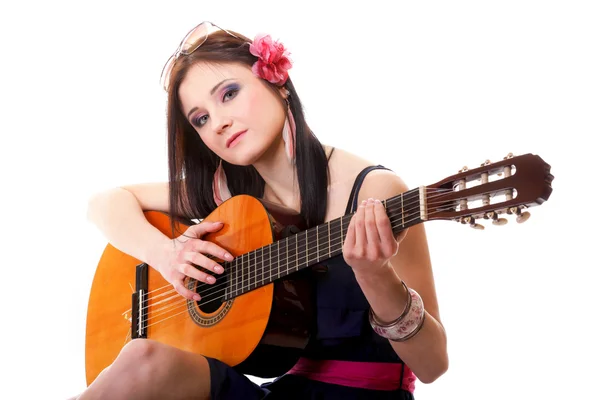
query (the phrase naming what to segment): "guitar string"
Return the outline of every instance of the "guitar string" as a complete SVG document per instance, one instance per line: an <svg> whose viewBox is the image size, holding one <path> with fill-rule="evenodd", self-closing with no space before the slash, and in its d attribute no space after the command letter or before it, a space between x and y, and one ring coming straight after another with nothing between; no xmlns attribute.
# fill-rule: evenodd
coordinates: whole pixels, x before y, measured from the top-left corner
<svg viewBox="0 0 600 400"><path fill-rule="evenodd" d="M148 298L152 293L153 295L153 299L173 293L179 293L174 289L173 289L171 283L160 288L155 289L145 294ZM409 208L409 207L419 203L420 206L420 198L416 199L409 198L404 206L407 210L404 211L404 217L410 217L410 212L414 211L416 208L413 207ZM216 288L222 285L228 282L219 283L219 281L224 279L228 277L222 275L218 275L215 282L211 286L211 288ZM308 247L309 252L311 250L310 246L318 241L318 237L316 240L309 240L308 244L303 244L303 247ZM394 208L394 199L386 204L386 209ZM156 292L164 288L172 288L168 291L160 294L154 294ZM452 190L450 189L430 189L446 193ZM130 309L122 313L124 315L132 311ZM437 196L430 196L429 199L435 199ZM415 192L410 194L414 196L412 197L417 197ZM394 218L390 218L390 222L394 223ZM236 260L232 260L234 261L229 262L230 264L236 262ZM399 199L401 204L402 205L403 199ZM402 215L399 215L398 218L402 218ZM340 243L336 243L333 245L337 245ZM335 227L337 230L337 223ZM310 239L314 239L312 236ZM300 251L299 254L303 254ZM244 286L242 289L246 288ZM417 201L410 201L415 200ZM434 205L436 204L431 204ZM149 300L151 299L146 299ZM161 300L164 301L166 300ZM286 261L287 264L287 260Z"/></svg>
<svg viewBox="0 0 600 400"><path fill-rule="evenodd" d="M153 314L151 318L155 319L161 315L165 314L165 312L157 314L155 313L161 311L166 310L166 313L173 311L174 309L178 309L187 304L187 299L182 299L178 294L170 298L174 297L178 299L178 303L181 303L177 306L169 305L160 309L156 310L153 309ZM204 302L199 305L205 304L211 301L213 301L220 297L220 295L225 291L219 291L215 289L217 288L211 286L208 292L203 295ZM252 282L247 285L243 285L242 289L236 289L236 291L241 290L245 290L246 286L251 288ZM266 275L265 267L263 260L262 276ZM289 267L290 263L286 261L286 270L288 274L290 269ZM269 271L273 271L275 269L270 267L274 264L271 262L269 262ZM258 279L259 273L257 271L254 277L255 283ZM156 304L154 302L151 306L154 308ZM307 252L311 253L310 252L310 247ZM310 260L310 254L307 256ZM217 295L216 299L213 295ZM339 242L334 244L335 245L339 244ZM328 256L331 257L331 252ZM250 263L247 267L250 268ZM142 323L149 321L142 321ZM451 210L454 207L450 207ZM280 269L281 267L276 268ZM438 212L444 212L443 211ZM293 255L290 256L293 257ZM304 256L301 257L304 258ZM221 286L222 285L216 285Z"/></svg>
<svg viewBox="0 0 600 400"><path fill-rule="evenodd" d="M152 294L165 288L172 288L172 284L168 284L161 287L155 289L145 294L148 296ZM443 195L454 190L450 189L445 189L425 188L430 191L442 192L442 196ZM393 208L394 202L398 199L387 202L386 209ZM407 208L415 204L415 202L409 202L408 200L404 207ZM435 195L433 196L428 196L428 199L434 199L441 195ZM171 291L163 294L167 294L169 293L176 292L173 288ZM418 203L420 204L420 199L413 199ZM130 309L122 313L125 314L131 311ZM405 213L409 211L414 210L414 208L405 211ZM232 263L236 260L233 260L228 263ZM416 193L412 193L410 194L416 195ZM399 199L402 202L403 199ZM353 213L347 215L353 215Z"/></svg>
<svg viewBox="0 0 600 400"><path fill-rule="evenodd" d="M162 322L167 320L173 317L185 313L187 310L187 306L185 310L178 313L162 319L158 321L153 321L151 324L150 321L165 314L164 312L157 315L154 314L145 319L140 322L145 325L145 328L148 328ZM204 301L198 304L199 307L206 304L219 298L221 294L225 293L225 290L213 290L202 297ZM182 300L180 295L177 295L181 299L178 301L179 305L175 305L170 308L167 312L171 312L181 308L188 305L188 301L184 297ZM396 227L400 225L394 226Z"/></svg>
<svg viewBox="0 0 600 400"><path fill-rule="evenodd" d="M145 322L144 330L150 327L166 321L170 319L179 315L185 315L188 311L187 306L188 304L187 299L183 299L178 306L173 307L168 311L172 312L180 309L185 306L186 309L177 313L156 321L151 322L153 323L149 323L151 319L154 319L161 315L154 315L150 316L145 320L140 323L144 324ZM208 303L216 299L211 299L213 300L203 302L198 305L199 307Z"/></svg>
<svg viewBox="0 0 600 400"><path fill-rule="evenodd" d="M218 287L228 283L229 282L224 282L224 283L216 285L211 285L206 293L204 293L202 297L205 301L199 305L202 305L215 300L220 297L222 293L224 293L227 289L227 288L223 290L217 290ZM175 295L166 300L169 300L175 298L179 300L178 302L182 302L184 304L180 304L179 307L175 307L168 305L167 306L160 309L156 310L153 309L153 314L151 318L155 318L159 316L164 314L164 312L162 313L156 314L156 312L166 310L166 312L169 312L173 310L173 308L179 308L184 305L187 304L187 299L182 299L180 295L178 293ZM278 273L281 268L281 265L275 268L272 268L274 262L270 261L268 266L267 271L265 271L265 266L263 260L263 265L261 273L256 270L252 271L255 272L254 277L254 281L257 282L258 280L259 275L263 275L263 279L260 280L263 281L266 274L266 272L273 272L271 271L277 270ZM290 268L290 262L288 261L290 257L294 257L296 255L294 254L291 255L286 258L285 263L286 274L289 274ZM235 290L236 292L240 290L244 291L247 287L249 288L252 286L251 279L248 279L249 282L248 285L242 285L242 289L237 289ZM306 255L308 261L310 259L311 254L310 252L311 248L309 247L307 251L308 255ZM300 256L300 254L305 253L303 252L299 252L298 255L298 261L300 258L304 259L305 255ZM154 309L157 304L156 302L152 302L154 303L150 305L144 308L144 309L150 307L151 305ZM336 246L342 242L340 241L338 242L334 242L334 246ZM404 226L407 222L411 222L415 220L416 219L411 219L413 220L405 221ZM250 263L248 260L248 268L250 268ZM453 209L455 207L449 207L449 209ZM442 211L438 211L438 212L442 212L445 210L440 210ZM329 257L331 257L331 253L330 252ZM271 257L268 259L270 260L273 258ZM289 247L289 244L285 245ZM276 262L282 261L278 259L278 261ZM212 299L209 302L208 299ZM396 225L395 227L396 227L400 225ZM330 246L330 243L327 244ZM309 262L307 261L306 261L307 264ZM216 299L215 297L214 295L216 295ZM146 322L148 321L144 321L142 322ZM301 263L304 264L304 262ZM335 238L338 239L340 238Z"/></svg>

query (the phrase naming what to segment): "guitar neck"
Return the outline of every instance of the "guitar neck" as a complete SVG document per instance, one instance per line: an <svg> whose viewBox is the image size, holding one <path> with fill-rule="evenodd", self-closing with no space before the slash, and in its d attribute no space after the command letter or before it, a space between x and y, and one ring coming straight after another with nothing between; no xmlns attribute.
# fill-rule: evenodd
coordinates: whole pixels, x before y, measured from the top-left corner
<svg viewBox="0 0 600 400"><path fill-rule="evenodd" d="M272 282L341 254L348 227L352 217L352 213L311 228L300 233L288 236L271 244L241 255L225 265L225 269L228 273L228 282L224 300L229 300ZM408 227L421 223L427 219L426 200L424 194L424 188L418 188L382 201L391 223L392 229L395 235Z"/></svg>

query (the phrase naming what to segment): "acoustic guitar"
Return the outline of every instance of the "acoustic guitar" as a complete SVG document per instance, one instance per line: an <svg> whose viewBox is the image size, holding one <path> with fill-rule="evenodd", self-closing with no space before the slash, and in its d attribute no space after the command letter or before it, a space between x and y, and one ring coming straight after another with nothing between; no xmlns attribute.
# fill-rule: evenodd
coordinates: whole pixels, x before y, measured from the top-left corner
<svg viewBox="0 0 600 400"><path fill-rule="evenodd" d="M264 201L245 195L239 195L227 200L206 217L204 221L224 221L223 229L202 238L216 243L236 257L231 261L215 260L225 267L212 286L189 278L186 285L201 296L201 301L186 300L154 269L108 244L101 257L92 283L87 312L85 359L87 384L91 384L102 370L113 362L125 344L134 339L152 339L178 348L218 359L244 373L266 378L278 376L288 371L298 359L309 340L314 321L309 268L341 254L346 232L352 213L306 230L295 215ZM474 169L463 168L458 173L429 186L421 186L383 201L395 234L419 223L436 220L452 220L480 230L484 227L476 221L488 220L497 225L505 224L509 216L522 223L530 217L528 208L543 204L552 194L550 166L537 155L527 154L515 157L510 154L502 160L494 163L487 161ZM149 222L171 238L169 215L147 210L145 215ZM177 222L177 230L182 232L194 221Z"/></svg>

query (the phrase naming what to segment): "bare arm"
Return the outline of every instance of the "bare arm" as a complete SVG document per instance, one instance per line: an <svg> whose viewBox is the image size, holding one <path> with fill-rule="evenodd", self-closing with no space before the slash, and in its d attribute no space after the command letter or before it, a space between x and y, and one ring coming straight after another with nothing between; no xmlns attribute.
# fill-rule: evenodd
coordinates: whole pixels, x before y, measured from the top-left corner
<svg viewBox="0 0 600 400"><path fill-rule="evenodd" d="M97 194L90 199L88 209L88 219L98 227L112 245L121 251L147 263L161 274L183 297L199 300L199 296L185 286L183 282L187 276L213 285L217 280L201 269L209 270L218 274L224 273L223 267L205 255L212 255L230 262L234 258L218 245L200 239L208 232L214 232L222 228L222 223L203 223L192 225L178 238L172 239L166 236L147 221L143 211L155 211L168 212L169 205L168 194L168 183L147 183L115 188Z"/></svg>
<svg viewBox="0 0 600 400"><path fill-rule="evenodd" d="M404 342L389 342L400 358L405 362L423 383L431 383L447 371L448 363L446 333L441 322L425 230L423 225L419 224L408 229L395 255L379 267L377 262L371 264L362 256L352 262L363 268L353 268L358 282L377 318L381 321L387 322L394 321L402 312L406 304L407 293L402 284L402 280L411 288L417 291L423 299L426 314L424 324L418 334ZM408 189L401 179L391 172L385 171L373 171L365 180L359 194L359 202L371 198L383 200L404 192ZM361 220L356 229L377 232L374 218ZM386 224L389 238L394 242L388 218ZM374 206L366 206L365 215L373 214ZM369 244L371 250L379 246L375 241ZM387 246L388 240L381 238L382 246ZM380 212L384 212L383 207L379 205ZM394 249L388 249L392 254Z"/></svg>
<svg viewBox="0 0 600 400"><path fill-rule="evenodd" d="M170 239L149 223L144 215L144 211L152 210L168 212L168 183L148 183L114 188L96 194L89 199L87 214L88 220L95 224L113 246L123 252L151 265L155 256L154 252L170 242Z"/></svg>

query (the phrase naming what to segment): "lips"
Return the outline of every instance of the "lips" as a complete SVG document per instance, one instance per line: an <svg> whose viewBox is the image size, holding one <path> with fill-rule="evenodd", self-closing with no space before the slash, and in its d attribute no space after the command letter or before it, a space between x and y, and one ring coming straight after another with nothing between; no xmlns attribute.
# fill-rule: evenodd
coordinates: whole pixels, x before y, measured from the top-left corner
<svg viewBox="0 0 600 400"><path fill-rule="evenodd" d="M243 131L238 132L234 134L228 139L226 143L226 147L229 148L232 142L238 137L243 134L247 132L247 130L243 130Z"/></svg>

